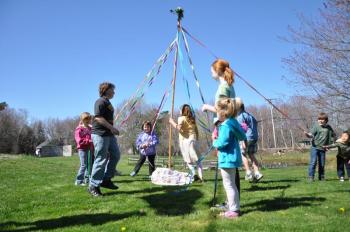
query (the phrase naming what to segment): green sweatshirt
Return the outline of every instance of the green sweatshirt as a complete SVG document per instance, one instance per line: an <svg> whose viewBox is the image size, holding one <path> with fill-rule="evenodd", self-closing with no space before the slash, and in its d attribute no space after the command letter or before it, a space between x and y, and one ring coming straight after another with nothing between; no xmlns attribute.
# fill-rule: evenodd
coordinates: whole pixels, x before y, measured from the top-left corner
<svg viewBox="0 0 350 232"><path fill-rule="evenodd" d="M350 145L349 143L345 144L340 142L337 142L333 144L327 146L327 148L333 148L337 147L338 149L337 156L338 156L344 159L350 159Z"/></svg>
<svg viewBox="0 0 350 232"><path fill-rule="evenodd" d="M313 147L316 147L316 149L323 150L323 146L325 146L333 143L334 141L335 134L331 126L327 124L323 126L317 124L312 128L311 133L313 135L312 144Z"/></svg>

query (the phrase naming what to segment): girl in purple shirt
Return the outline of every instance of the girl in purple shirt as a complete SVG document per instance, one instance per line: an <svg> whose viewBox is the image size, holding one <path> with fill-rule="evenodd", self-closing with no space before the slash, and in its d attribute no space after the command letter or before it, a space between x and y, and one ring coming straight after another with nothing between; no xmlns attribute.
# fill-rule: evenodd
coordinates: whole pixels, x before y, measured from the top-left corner
<svg viewBox="0 0 350 232"><path fill-rule="evenodd" d="M143 130L138 136L136 140L136 146L140 154L140 157L134 169L130 175L131 176L135 176L139 171L141 167L144 163L147 157L149 164L149 175L151 176L155 169L155 162L156 150L156 146L159 142L158 138L155 134L155 133L151 131L152 125L153 124L149 121L145 121L142 125L142 130Z"/></svg>

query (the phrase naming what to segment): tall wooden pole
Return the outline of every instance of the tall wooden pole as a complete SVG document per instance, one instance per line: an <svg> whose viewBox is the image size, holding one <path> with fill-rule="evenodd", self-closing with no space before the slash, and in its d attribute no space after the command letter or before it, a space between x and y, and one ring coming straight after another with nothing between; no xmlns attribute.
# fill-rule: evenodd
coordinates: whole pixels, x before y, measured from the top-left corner
<svg viewBox="0 0 350 232"><path fill-rule="evenodd" d="M172 97L171 112L170 117L173 118L174 112L174 101L175 97L176 77L177 66L178 52L178 48L179 50L178 43L178 37L177 35L176 45L175 60L174 58L173 72L172 91ZM169 155L168 162L168 168L171 168L171 164L172 148L171 149L172 141L172 127L170 124L169 128L169 132L168 151ZM177 24L178 36L181 31L181 20L183 16L183 11L181 8L177 8L175 11L178 17L177 22Z"/></svg>

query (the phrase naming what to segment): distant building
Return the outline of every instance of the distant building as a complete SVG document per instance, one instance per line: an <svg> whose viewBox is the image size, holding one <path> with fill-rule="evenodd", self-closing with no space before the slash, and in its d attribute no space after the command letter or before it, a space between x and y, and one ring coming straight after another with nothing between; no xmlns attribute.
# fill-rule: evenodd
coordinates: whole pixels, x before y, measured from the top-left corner
<svg viewBox="0 0 350 232"><path fill-rule="evenodd" d="M46 141L40 144L36 147L36 153L35 151L36 156L41 157L48 157L67 156L72 156L72 146L70 145L61 145L63 146L57 145L50 145L50 141Z"/></svg>

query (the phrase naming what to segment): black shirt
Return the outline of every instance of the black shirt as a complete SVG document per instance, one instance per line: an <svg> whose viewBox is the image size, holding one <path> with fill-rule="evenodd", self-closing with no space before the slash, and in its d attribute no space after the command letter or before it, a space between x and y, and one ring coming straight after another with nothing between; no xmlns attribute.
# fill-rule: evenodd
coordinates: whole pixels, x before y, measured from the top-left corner
<svg viewBox="0 0 350 232"><path fill-rule="evenodd" d="M96 100L94 107L94 113L96 117L102 117L108 122L112 125L113 125L113 121L114 109L112 105L108 99L103 97L100 97L100 98ZM102 136L109 136L113 135L113 134L110 130L94 120L92 124L92 134L96 134Z"/></svg>

